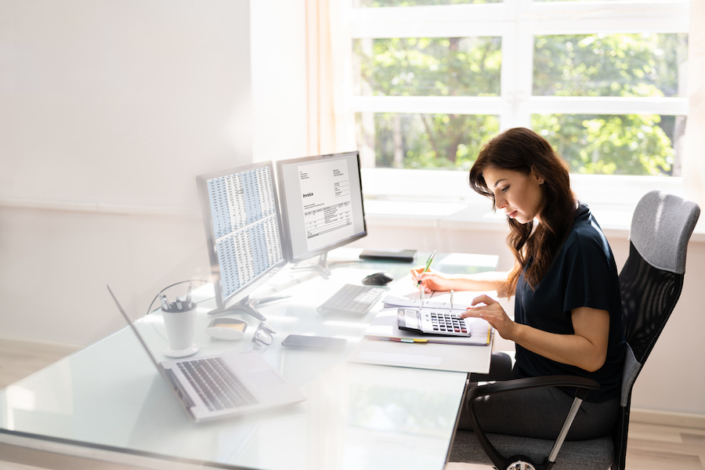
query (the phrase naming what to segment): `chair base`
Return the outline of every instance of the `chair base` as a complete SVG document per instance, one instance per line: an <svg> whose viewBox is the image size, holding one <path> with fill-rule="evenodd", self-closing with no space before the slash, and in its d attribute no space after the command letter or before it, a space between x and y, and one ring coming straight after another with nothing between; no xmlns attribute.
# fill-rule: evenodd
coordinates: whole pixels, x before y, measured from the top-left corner
<svg viewBox="0 0 705 470"><path fill-rule="evenodd" d="M608 470L613 462L614 447L611 436L607 435L597 439L578 441L566 441L561 448L553 470ZM505 456L518 455L525 455L537 463L541 463L550 453L555 441L493 434L487 434L488 438L500 454ZM449 462L465 462L493 466L491 462L472 431L457 430L450 456Z"/></svg>

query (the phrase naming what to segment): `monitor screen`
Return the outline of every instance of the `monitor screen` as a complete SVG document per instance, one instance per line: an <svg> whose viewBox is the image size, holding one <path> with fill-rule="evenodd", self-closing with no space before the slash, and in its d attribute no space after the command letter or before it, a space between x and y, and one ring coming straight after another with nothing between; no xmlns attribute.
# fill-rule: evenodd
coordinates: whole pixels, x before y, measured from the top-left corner
<svg viewBox="0 0 705 470"><path fill-rule="evenodd" d="M218 307L222 309L225 303L250 292L276 267L286 264L282 250L280 216L271 161L198 177L199 191L204 209L206 230L209 241L209 251Z"/></svg>
<svg viewBox="0 0 705 470"><path fill-rule="evenodd" d="M282 202L284 222L288 236L288 255L291 261L298 261L324 252L367 235L364 213L359 156L358 152L345 153L302 158L277 162L280 191Z"/></svg>

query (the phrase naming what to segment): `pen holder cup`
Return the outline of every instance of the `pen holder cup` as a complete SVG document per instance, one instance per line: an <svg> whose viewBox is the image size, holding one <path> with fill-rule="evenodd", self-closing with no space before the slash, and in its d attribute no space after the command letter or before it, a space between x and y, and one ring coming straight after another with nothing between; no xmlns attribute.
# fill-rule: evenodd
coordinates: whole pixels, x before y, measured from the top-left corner
<svg viewBox="0 0 705 470"><path fill-rule="evenodd" d="M170 357L183 357L191 355L198 351L198 347L193 342L195 327L195 315L196 307L193 303L190 309L186 310L176 311L162 310L162 313L169 343L169 347L163 353Z"/></svg>

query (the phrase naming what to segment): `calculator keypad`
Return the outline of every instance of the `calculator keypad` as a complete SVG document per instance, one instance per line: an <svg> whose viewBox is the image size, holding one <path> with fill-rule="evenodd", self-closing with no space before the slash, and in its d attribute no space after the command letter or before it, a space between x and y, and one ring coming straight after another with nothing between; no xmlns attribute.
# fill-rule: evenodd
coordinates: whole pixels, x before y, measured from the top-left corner
<svg viewBox="0 0 705 470"><path fill-rule="evenodd" d="M467 334L467 328L464 319L459 318L458 315L446 313L440 313L434 312L429 315L434 332L438 332L442 334L454 334L452 333L461 334Z"/></svg>

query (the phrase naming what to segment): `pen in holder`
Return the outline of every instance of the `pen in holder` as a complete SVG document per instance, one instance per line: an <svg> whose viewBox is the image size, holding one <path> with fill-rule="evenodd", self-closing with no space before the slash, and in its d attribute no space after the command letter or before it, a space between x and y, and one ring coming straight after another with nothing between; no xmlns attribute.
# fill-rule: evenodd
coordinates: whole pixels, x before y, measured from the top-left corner
<svg viewBox="0 0 705 470"><path fill-rule="evenodd" d="M169 343L169 347L165 349L164 354L169 357L185 357L196 353L200 349L193 341L195 326L195 316L196 304L190 301L190 295L183 301L178 299L170 303L162 293L162 313Z"/></svg>

